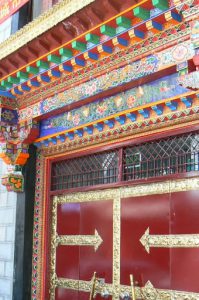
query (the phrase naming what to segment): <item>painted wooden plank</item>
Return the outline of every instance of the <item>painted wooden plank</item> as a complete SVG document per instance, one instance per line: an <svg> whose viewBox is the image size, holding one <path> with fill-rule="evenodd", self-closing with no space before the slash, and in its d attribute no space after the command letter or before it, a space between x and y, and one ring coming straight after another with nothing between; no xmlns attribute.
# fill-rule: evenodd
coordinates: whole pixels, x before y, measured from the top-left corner
<svg viewBox="0 0 199 300"><path fill-rule="evenodd" d="M146 20L150 18L150 11L139 6L133 9L134 16L143 20Z"/></svg>
<svg viewBox="0 0 199 300"><path fill-rule="evenodd" d="M100 28L100 32L105 35L112 37L116 35L116 28L106 25L102 25Z"/></svg>

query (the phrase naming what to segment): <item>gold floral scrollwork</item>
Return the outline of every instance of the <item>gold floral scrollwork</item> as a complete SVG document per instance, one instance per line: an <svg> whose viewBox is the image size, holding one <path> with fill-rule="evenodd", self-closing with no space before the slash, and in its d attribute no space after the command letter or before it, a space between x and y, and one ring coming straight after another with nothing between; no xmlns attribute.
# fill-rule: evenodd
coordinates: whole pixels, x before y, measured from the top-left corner
<svg viewBox="0 0 199 300"><path fill-rule="evenodd" d="M120 293L120 238L121 226L120 222L121 216L121 203L120 194L119 194L114 198L113 205L113 280L113 293L112 298L113 300L117 300Z"/></svg>
<svg viewBox="0 0 199 300"><path fill-rule="evenodd" d="M143 184L130 187L121 188L121 192L122 198L129 197L136 197L148 195L159 194L164 194L172 192L177 192L193 190L199 190L199 178L191 178L187 179L184 179L167 181L159 182L160 183Z"/></svg>
<svg viewBox="0 0 199 300"><path fill-rule="evenodd" d="M149 300L199 300L199 294L195 293L180 291L159 289L155 288L151 282L147 281L144 287L136 287L135 289L136 299ZM66 278L56 278L56 286L67 289L76 290L83 292L89 293L91 289L92 281L75 280ZM102 295L105 290L116 299L120 300L119 294L116 295L113 284L103 283L97 280L96 282L95 295L99 294ZM120 293L128 294L132 297L131 287L129 286L120 285Z"/></svg>
<svg viewBox="0 0 199 300"><path fill-rule="evenodd" d="M149 227L147 229L143 235L140 239L141 244L145 247L145 249L149 254L151 246L152 247L159 248L199 248L199 234L171 234L165 235L167 234L159 235L151 235L149 231Z"/></svg>
<svg viewBox="0 0 199 300"><path fill-rule="evenodd" d="M59 196L57 202L58 200L58 204L67 203L75 203L75 202L79 203L84 202L90 202L104 200L112 200L117 195L118 191L117 189L108 189L106 190L100 191L96 191L86 192L88 193L83 192L72 194L72 193L68 195L63 196Z"/></svg>
<svg viewBox="0 0 199 300"><path fill-rule="evenodd" d="M81 291L84 292L90 292L91 284L91 282L89 281L75 280L63 278L58 278L57 282L57 286L60 287L68 289Z"/></svg>
<svg viewBox="0 0 199 300"><path fill-rule="evenodd" d="M159 289L153 286L153 284L149 281L147 281L145 285L142 287L136 287L135 289L136 299L149 300L199 300L199 293L195 293L189 292L163 289ZM131 296L132 296L131 287L122 285L121 284L120 289L123 293L127 293Z"/></svg>
<svg viewBox="0 0 199 300"><path fill-rule="evenodd" d="M142 298L148 300L160 300L160 296L157 289L154 288L150 281L148 281L145 286L141 289Z"/></svg>
<svg viewBox="0 0 199 300"><path fill-rule="evenodd" d="M50 300L54 300L55 298L55 289L57 285L56 266L56 256L57 238L56 230L57 226L57 197L54 197L53 201L52 210L52 218L51 237L51 251L50 270Z"/></svg>
<svg viewBox="0 0 199 300"><path fill-rule="evenodd" d="M91 290L92 284L92 280L90 281L77 280L65 278L58 278L57 281L57 287L65 288L67 289L76 290L89 293ZM95 292L95 296L97 294L101 294L106 290L110 296L111 295L113 294L113 288L112 284L110 284L103 282L99 280L96 280Z"/></svg>
<svg viewBox="0 0 199 300"><path fill-rule="evenodd" d="M148 281L143 288L141 288L142 299L145 300L199 300L199 294L190 292L180 291L170 290L156 289L150 281Z"/></svg>
<svg viewBox="0 0 199 300"><path fill-rule="evenodd" d="M97 230L95 230L95 234L93 235L63 235L59 236L57 235L56 241L56 245L65 245L86 246L93 246L96 252L97 250L103 241Z"/></svg>
<svg viewBox="0 0 199 300"><path fill-rule="evenodd" d="M170 186L169 188L170 192L177 192L193 190L199 190L199 179L198 177L196 178L192 178L181 180L170 181Z"/></svg>

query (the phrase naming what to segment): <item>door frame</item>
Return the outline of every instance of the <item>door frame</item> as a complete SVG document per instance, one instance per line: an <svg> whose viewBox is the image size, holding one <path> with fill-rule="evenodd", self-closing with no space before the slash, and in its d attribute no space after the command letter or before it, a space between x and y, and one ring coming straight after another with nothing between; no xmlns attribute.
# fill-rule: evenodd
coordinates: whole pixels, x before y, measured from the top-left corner
<svg viewBox="0 0 199 300"><path fill-rule="evenodd" d="M58 196L63 194L70 195L73 191L50 191L51 181L51 167L53 162L70 158L79 157L85 155L126 146L150 141L168 136L168 131L155 133L153 136L149 135L140 136L140 138L133 139L119 140L116 144L116 142L108 144L89 147L83 150L81 149L73 152L65 151L55 155L51 154L46 156L42 149L37 151L36 174L35 204L34 209L33 242L32 273L32 300L47 299L49 288L49 274L47 274L47 266L49 263L50 258L48 253L51 218L50 213L52 208L51 203L54 196ZM199 172L191 172L184 174L176 174L163 177L147 179L143 185L143 180L132 182L123 182L95 187L89 187L77 189L76 192L83 190L86 192L96 191L96 189L119 188L120 190L129 186L135 191L137 187L140 193L141 189L139 187L141 186L147 189L147 193L162 193L165 188L168 189L168 185L171 192L177 190L177 191L186 190L198 190L199 188L198 180L199 176ZM178 130L170 132L170 135L180 134L184 132L184 128L178 128ZM193 131L193 127L191 128L187 128L187 132Z"/></svg>

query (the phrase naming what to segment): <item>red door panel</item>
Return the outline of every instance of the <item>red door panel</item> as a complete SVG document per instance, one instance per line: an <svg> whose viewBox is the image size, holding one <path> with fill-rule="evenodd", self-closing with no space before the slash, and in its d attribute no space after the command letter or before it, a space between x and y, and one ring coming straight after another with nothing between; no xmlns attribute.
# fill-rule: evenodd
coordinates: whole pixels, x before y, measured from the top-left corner
<svg viewBox="0 0 199 300"><path fill-rule="evenodd" d="M74 279L79 280L79 248L81 247L75 246L58 246L56 253L56 271L57 277ZM63 204L58 205L57 210L57 231L58 235L79 235L80 231L80 205L77 203L69 203ZM56 288L56 300L64 300L69 299L78 300L78 291L69 290L62 288Z"/></svg>
<svg viewBox="0 0 199 300"><path fill-rule="evenodd" d="M79 246L58 246L56 253L56 273L58 277L68 278L73 279L79 279ZM58 205L57 210L57 235L80 235L80 204L76 203L68 203L66 204L62 204Z"/></svg>
<svg viewBox="0 0 199 300"><path fill-rule="evenodd" d="M80 203L65 203L63 204L59 204L57 207L57 231L58 235L72 235L79 234L80 230Z"/></svg>
<svg viewBox="0 0 199 300"><path fill-rule="evenodd" d="M78 291L69 290L62 288L56 288L56 290L55 299L64 300L78 300L82 298L79 298L79 294Z"/></svg>
<svg viewBox="0 0 199 300"><path fill-rule="evenodd" d="M93 235L96 229L101 237L103 241L96 252L93 247L80 247L80 279L85 280L89 280L93 277L93 272L96 271L97 277L101 277L105 279L107 283L112 283L112 264L113 246L112 242L113 238L113 201L105 201L104 202L98 201L99 202L87 203L81 203L81 225L80 234Z"/></svg>
<svg viewBox="0 0 199 300"><path fill-rule="evenodd" d="M199 275L199 248L173 248L171 252L171 289L188 291L193 292L199 292L199 285L198 281ZM199 191L189 191L187 192L172 193L171 198L171 213L171 234L199 234Z"/></svg>
<svg viewBox="0 0 199 300"><path fill-rule="evenodd" d="M80 279L90 281L93 275L94 271L96 271L96 276L100 278L104 278L107 283L112 283L112 259L113 247L112 243L113 223L113 201L98 201L91 203L82 203L81 206L80 234L93 235L96 229L101 237L103 241L99 247L95 252L94 247L80 247ZM84 300L88 300L88 294L80 292L79 295L79 299ZM100 295L97 295L96 300L102 299ZM111 297L108 299L112 299Z"/></svg>
<svg viewBox="0 0 199 300"><path fill-rule="evenodd" d="M56 256L56 273L58 277L80 280L90 281L93 277L93 273L96 272L97 277L103 278L107 283L112 283L112 260L113 246L112 242L113 224L113 201L94 201L96 202L74 203L70 203L58 205L57 214L57 231L58 235L85 235L94 236L96 229L103 241L96 252L93 245L85 246L69 246L65 245L57 247ZM90 294L83 292L77 292L61 288L56 288L56 300L61 300L63 299L68 300L75 299L88 300ZM96 300L102 299L100 295L97 295ZM112 297L107 298L112 300Z"/></svg>
<svg viewBox="0 0 199 300"><path fill-rule="evenodd" d="M59 246L57 247L56 256L56 273L58 277L68 278L73 279L79 279L79 247L75 246Z"/></svg>
<svg viewBox="0 0 199 300"><path fill-rule="evenodd" d="M139 240L145 232L148 227L150 228L150 234L159 234L160 231L163 234L169 234L170 199L168 194L164 194L162 195L153 195L134 198L122 199L121 206L122 207L121 212L121 284L130 285L129 275L133 274L135 279L139 284L139 286L144 286L149 279L157 288L170 288L170 273L169 250L165 249L151 248L149 255Z"/></svg>

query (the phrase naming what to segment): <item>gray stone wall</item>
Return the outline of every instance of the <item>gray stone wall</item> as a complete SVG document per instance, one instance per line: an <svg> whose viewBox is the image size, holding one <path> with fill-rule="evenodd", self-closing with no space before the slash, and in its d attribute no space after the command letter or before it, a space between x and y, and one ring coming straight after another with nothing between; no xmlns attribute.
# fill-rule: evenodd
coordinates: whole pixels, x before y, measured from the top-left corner
<svg viewBox="0 0 199 300"><path fill-rule="evenodd" d="M12 300L13 278L14 254L15 227L16 209L17 194L13 192L7 192L5 187L0 184L0 300ZM0 176L6 173L7 166L0 160Z"/></svg>

